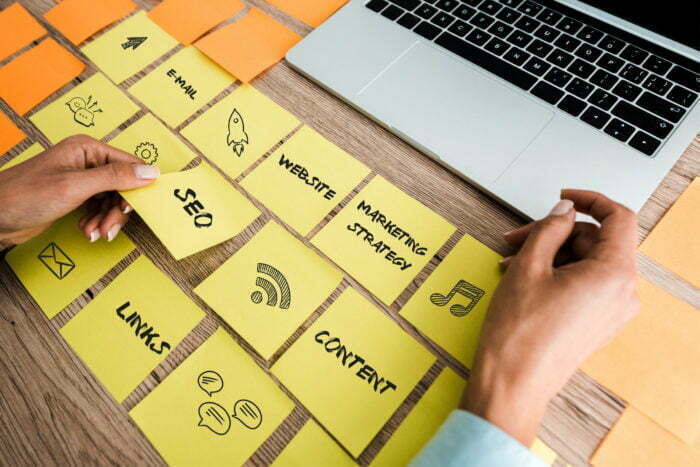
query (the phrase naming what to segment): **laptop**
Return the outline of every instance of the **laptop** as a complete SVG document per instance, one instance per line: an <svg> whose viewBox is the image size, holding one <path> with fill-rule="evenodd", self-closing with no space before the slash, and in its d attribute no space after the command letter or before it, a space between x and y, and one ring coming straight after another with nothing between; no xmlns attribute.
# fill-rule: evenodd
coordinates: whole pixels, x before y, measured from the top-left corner
<svg viewBox="0 0 700 467"><path fill-rule="evenodd" d="M655 2L588 0L352 0L286 54L291 66L367 115L415 147L522 214L535 219L545 215L558 198L561 187L597 190L635 210L639 210L700 129L700 32L700 11L695 2L675 2L671 5Z"/></svg>

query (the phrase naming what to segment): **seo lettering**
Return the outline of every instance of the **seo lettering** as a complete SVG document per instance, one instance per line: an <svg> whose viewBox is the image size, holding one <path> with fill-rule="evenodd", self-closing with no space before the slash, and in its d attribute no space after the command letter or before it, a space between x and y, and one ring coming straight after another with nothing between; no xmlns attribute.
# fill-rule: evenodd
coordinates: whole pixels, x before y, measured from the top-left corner
<svg viewBox="0 0 700 467"><path fill-rule="evenodd" d="M176 198L185 204L181 207L189 216L194 218L194 224L196 228L210 227L213 223L213 216L211 213L204 211L205 207L197 198L196 192L192 188L188 188L183 191L180 189L175 189L173 193Z"/></svg>

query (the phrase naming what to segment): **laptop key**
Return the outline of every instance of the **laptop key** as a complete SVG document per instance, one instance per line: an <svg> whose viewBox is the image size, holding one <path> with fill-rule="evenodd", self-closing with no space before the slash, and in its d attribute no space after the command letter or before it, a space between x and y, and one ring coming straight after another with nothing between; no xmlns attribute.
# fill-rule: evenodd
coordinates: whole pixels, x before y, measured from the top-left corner
<svg viewBox="0 0 700 467"><path fill-rule="evenodd" d="M430 21L437 26L442 28L446 28L448 26L456 19L449 14L441 11L436 14Z"/></svg>
<svg viewBox="0 0 700 467"><path fill-rule="evenodd" d="M562 90L556 88L542 81L540 81L531 91L532 94L553 105L565 94Z"/></svg>
<svg viewBox="0 0 700 467"><path fill-rule="evenodd" d="M617 57L610 54L611 53L606 53L598 60L597 64L601 67L613 73L615 73L623 66L624 62L623 60Z"/></svg>
<svg viewBox="0 0 700 467"><path fill-rule="evenodd" d="M590 105L581 116L580 119L585 122L597 129L601 129L607 122L611 117L606 113Z"/></svg>
<svg viewBox="0 0 700 467"><path fill-rule="evenodd" d="M594 84L604 89L609 90L619 79L619 78L603 70L599 69L591 76L590 81Z"/></svg>
<svg viewBox="0 0 700 467"><path fill-rule="evenodd" d="M555 26L562 31L567 33L573 35L582 27L582 23L579 22L571 18L565 17Z"/></svg>
<svg viewBox="0 0 700 467"><path fill-rule="evenodd" d="M636 84L640 84L643 80L648 74L648 72L636 66L631 64L627 64L618 75Z"/></svg>
<svg viewBox="0 0 700 467"><path fill-rule="evenodd" d="M486 0L479 5L478 9L487 13L491 15L495 15L495 14L504 7L493 0Z"/></svg>
<svg viewBox="0 0 700 467"><path fill-rule="evenodd" d="M611 113L615 116L661 139L666 138L673 128L673 125L637 107L632 105L625 101L619 101L613 108Z"/></svg>
<svg viewBox="0 0 700 467"><path fill-rule="evenodd" d="M421 4L421 0L388 0L391 2L397 5L406 10L411 11L413 10Z"/></svg>
<svg viewBox="0 0 700 467"><path fill-rule="evenodd" d="M391 20L395 20L401 16L404 12L402 9L394 5L389 5L386 9L382 11L381 15Z"/></svg>
<svg viewBox="0 0 700 467"><path fill-rule="evenodd" d="M511 8L505 7L495 16L500 20L508 24L512 24L522 15Z"/></svg>
<svg viewBox="0 0 700 467"><path fill-rule="evenodd" d="M565 68L574 58L573 56L567 53L560 49L556 49L545 59L549 62L562 68Z"/></svg>
<svg viewBox="0 0 700 467"><path fill-rule="evenodd" d="M417 25L421 21L419 17L407 12L397 21L398 24L408 29L411 29Z"/></svg>
<svg viewBox="0 0 700 467"><path fill-rule="evenodd" d="M566 95L559 103L557 107L574 116L578 116L583 110L586 106L585 102L575 97L570 95Z"/></svg>
<svg viewBox="0 0 700 467"><path fill-rule="evenodd" d="M615 87L612 91L614 94L625 99L629 101L634 101L641 92L641 88L638 87L626 81L620 81Z"/></svg>
<svg viewBox="0 0 700 467"><path fill-rule="evenodd" d="M429 40L433 40L441 31L439 28L423 20L414 30L414 32Z"/></svg>
<svg viewBox="0 0 700 467"><path fill-rule="evenodd" d="M530 52L539 57L544 57L548 55L552 51L553 47L552 46L541 41L537 39L529 45L526 50Z"/></svg>
<svg viewBox="0 0 700 467"><path fill-rule="evenodd" d="M513 27L506 24L500 21L498 21L489 28L488 31L498 37L503 38L507 36L513 31Z"/></svg>
<svg viewBox="0 0 700 467"><path fill-rule="evenodd" d="M478 29L474 29L466 38L468 40L473 43L478 45L482 45L489 40L491 36L487 33L483 31Z"/></svg>
<svg viewBox="0 0 700 467"><path fill-rule="evenodd" d="M515 30L506 40L512 44L513 44L524 48L533 38L529 35L521 31Z"/></svg>
<svg viewBox="0 0 700 467"><path fill-rule="evenodd" d="M460 20L458 20L450 26L449 31L458 36L462 37L474 27Z"/></svg>
<svg viewBox="0 0 700 467"><path fill-rule="evenodd" d="M586 26L581 29L581 31L575 36L591 44L595 44L600 41L604 34L600 31L589 26Z"/></svg>
<svg viewBox="0 0 700 467"><path fill-rule="evenodd" d="M698 94L692 92L682 88L678 86L674 86L674 87L669 93L667 97L672 101L683 106L688 107L692 105L695 100L698 96Z"/></svg>
<svg viewBox="0 0 700 467"><path fill-rule="evenodd" d="M435 7L425 4L421 6L414 13L418 15L418 16L424 19L429 19L438 11Z"/></svg>
<svg viewBox="0 0 700 467"><path fill-rule="evenodd" d="M515 47L511 47L504 56L504 59L518 66L522 65L530 56L530 54Z"/></svg>
<svg viewBox="0 0 700 467"><path fill-rule="evenodd" d="M654 114L672 122L677 123L685 113L685 109L680 106L673 103L648 92L644 92L636 103L641 107L653 113Z"/></svg>
<svg viewBox="0 0 700 467"><path fill-rule="evenodd" d="M467 6L463 5L460 5L453 13L455 16L465 21L466 21L473 16L476 12L476 10Z"/></svg>
<svg viewBox="0 0 700 467"><path fill-rule="evenodd" d="M642 86L647 89L652 91L658 94L663 95L672 87L672 83L669 81L656 75L651 74L645 81Z"/></svg>
<svg viewBox="0 0 700 467"><path fill-rule="evenodd" d="M696 92L700 92L700 75L692 72L683 68L678 66L674 66L674 68L670 72L667 77L672 81L685 87Z"/></svg>
<svg viewBox="0 0 700 467"><path fill-rule="evenodd" d="M534 19L526 16L522 16L515 24L516 27L526 32L532 33L538 27L540 23Z"/></svg>
<svg viewBox="0 0 700 467"><path fill-rule="evenodd" d="M527 90L533 86L538 79L502 59L493 56L488 53L449 33L443 33L437 39L435 43L490 72L501 78L522 89Z"/></svg>
<svg viewBox="0 0 700 467"><path fill-rule="evenodd" d="M553 67L544 77L545 80L559 87L563 87L573 76L569 73L555 67Z"/></svg>
<svg viewBox="0 0 700 467"><path fill-rule="evenodd" d="M518 11L530 16L535 16L541 11L543 7L536 3L526 0L519 8L518 6Z"/></svg>
<svg viewBox="0 0 700 467"><path fill-rule="evenodd" d="M547 25L544 24L533 34L537 37L547 42L552 42L556 37L560 35L559 31Z"/></svg>
<svg viewBox="0 0 700 467"><path fill-rule="evenodd" d="M574 78L566 87L565 89L572 94L584 100L593 90L594 86L578 78Z"/></svg>
<svg viewBox="0 0 700 467"><path fill-rule="evenodd" d="M647 155L651 156L660 145L660 141L641 131L637 131L637 132L632 138L629 142L629 145L643 153Z"/></svg>
<svg viewBox="0 0 700 467"><path fill-rule="evenodd" d="M559 47L568 52L573 52L581 43L581 41L567 34L563 34L558 38L557 38L554 44Z"/></svg>
<svg viewBox="0 0 700 467"><path fill-rule="evenodd" d="M623 142L627 141L634 131L634 128L630 125L618 119L614 119L605 127L604 131L608 134Z"/></svg>
<svg viewBox="0 0 700 467"><path fill-rule="evenodd" d="M484 48L489 51L497 55L501 55L510 47L507 43L500 39L495 37L490 40Z"/></svg>
<svg viewBox="0 0 700 467"><path fill-rule="evenodd" d="M587 79L595 69L593 65L580 59L576 59L573 63L567 70L571 72L580 78Z"/></svg>
<svg viewBox="0 0 700 467"><path fill-rule="evenodd" d="M646 60L642 66L646 69L661 75L663 75L671 68L671 63L668 61L659 57L652 55Z"/></svg>
<svg viewBox="0 0 700 467"><path fill-rule="evenodd" d="M440 0L434 5L438 8L446 12L450 12L456 8L454 7L457 7L459 3L457 0Z"/></svg>
<svg viewBox="0 0 700 467"><path fill-rule="evenodd" d="M620 55L624 59L633 63L639 65L645 60L649 53L631 45L627 45Z"/></svg>
<svg viewBox="0 0 700 467"><path fill-rule="evenodd" d="M587 44L583 44L576 50L575 55L589 61L589 62L593 62L599 58L602 53L600 49Z"/></svg>
<svg viewBox="0 0 700 467"><path fill-rule="evenodd" d="M545 72L551 68L551 66L542 60L536 57L531 57L525 65L524 69L538 76L542 76Z"/></svg>
<svg viewBox="0 0 700 467"><path fill-rule="evenodd" d="M602 49L611 54L616 54L620 52L626 44L624 42L611 36L607 35L598 45Z"/></svg>
<svg viewBox="0 0 700 467"><path fill-rule="evenodd" d="M562 17L562 15L546 7L537 17L538 19L543 22L550 25L555 25Z"/></svg>
<svg viewBox="0 0 700 467"><path fill-rule="evenodd" d="M388 2L384 0L372 0L366 4L366 7L373 11L378 12L379 12L385 8L388 4Z"/></svg>
<svg viewBox="0 0 700 467"><path fill-rule="evenodd" d="M483 0L460 0L464 3L466 3L472 6L477 6Z"/></svg>
<svg viewBox="0 0 700 467"><path fill-rule="evenodd" d="M608 110L617 102L618 98L609 93L604 91L600 89L596 89L595 91L587 101L592 104L605 110Z"/></svg>
<svg viewBox="0 0 700 467"><path fill-rule="evenodd" d="M487 15L482 12L478 12L471 20L470 23L483 29L486 29L495 21L493 17Z"/></svg>
<svg viewBox="0 0 700 467"><path fill-rule="evenodd" d="M500 0L501 3L507 6L512 8L516 8L522 1L523 0Z"/></svg>

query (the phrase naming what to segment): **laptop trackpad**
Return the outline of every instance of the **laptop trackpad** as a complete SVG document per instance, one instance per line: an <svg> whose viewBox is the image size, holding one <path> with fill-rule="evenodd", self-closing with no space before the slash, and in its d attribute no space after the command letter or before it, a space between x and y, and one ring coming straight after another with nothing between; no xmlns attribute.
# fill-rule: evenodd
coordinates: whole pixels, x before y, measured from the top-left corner
<svg viewBox="0 0 700 467"><path fill-rule="evenodd" d="M555 114L551 110L528 98L526 94L510 88L483 72L421 42L417 42L412 47L359 92L356 98L358 104L372 115L405 135L481 185L493 182L539 133Z"/></svg>

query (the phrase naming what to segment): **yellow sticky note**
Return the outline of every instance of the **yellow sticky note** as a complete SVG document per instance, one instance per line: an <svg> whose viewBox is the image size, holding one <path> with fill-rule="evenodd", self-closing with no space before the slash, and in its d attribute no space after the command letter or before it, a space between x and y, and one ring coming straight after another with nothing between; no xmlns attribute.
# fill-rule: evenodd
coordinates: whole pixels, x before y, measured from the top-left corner
<svg viewBox="0 0 700 467"><path fill-rule="evenodd" d="M109 77L116 83L120 83L143 69L157 59L177 46L178 42L149 19L145 11L140 11L83 47L80 50Z"/></svg>
<svg viewBox="0 0 700 467"><path fill-rule="evenodd" d="M502 276L498 262L502 257L469 235L465 235L437 267L402 309L400 313L423 333L446 350L466 366L470 367L474 358L482 325L492 296Z"/></svg>
<svg viewBox="0 0 700 467"><path fill-rule="evenodd" d="M456 230L450 223L377 175L365 188L312 239L312 243L386 304L392 303Z"/></svg>
<svg viewBox="0 0 700 467"><path fill-rule="evenodd" d="M334 467L351 466L357 465L323 430L315 421L309 420L277 457L271 465L274 467L305 467L311 464L322 466L330 466Z"/></svg>
<svg viewBox="0 0 700 467"><path fill-rule="evenodd" d="M47 230L30 241L15 247L7 253L6 260L14 272L47 316L51 318L82 294L136 247L124 234L118 235L112 242L100 241L91 244L78 228L78 223L83 213L77 210L56 222Z"/></svg>
<svg viewBox="0 0 700 467"><path fill-rule="evenodd" d="M451 369L445 368L428 389L377 455L370 465L380 467L384 466L391 467L402 465L407 465L433 436L444 422L450 413L458 407L460 401L466 385L466 381Z"/></svg>
<svg viewBox="0 0 700 467"><path fill-rule="evenodd" d="M260 232L195 289L196 293L258 351L263 358L269 359L294 332L323 302L339 284L342 279L342 274L277 224L269 222Z"/></svg>
<svg viewBox="0 0 700 467"><path fill-rule="evenodd" d="M189 140L208 158L234 179L300 124L294 116L249 85L242 85L226 97L214 105L182 130L181 134Z"/></svg>
<svg viewBox="0 0 700 467"><path fill-rule="evenodd" d="M700 178L696 178L673 205L645 240L640 247L640 251L688 281L696 287L700 287L700 233Z"/></svg>
<svg viewBox="0 0 700 467"><path fill-rule="evenodd" d="M214 169L205 162L191 170L163 175L153 184L143 188L122 192L123 196L148 225L177 260L218 244L238 234L260 215L260 211Z"/></svg>
<svg viewBox="0 0 700 467"><path fill-rule="evenodd" d="M187 465L218 466L242 465L292 411L294 405L268 376L236 342L224 330L219 329L178 367L139 404L131 410L130 415L170 466Z"/></svg>
<svg viewBox="0 0 700 467"><path fill-rule="evenodd" d="M557 453L548 446L542 441L538 437L534 442L530 448L530 451L548 465L552 465L555 461L557 457Z"/></svg>
<svg viewBox="0 0 700 467"><path fill-rule="evenodd" d="M214 63L194 47L187 47L176 53L131 87L129 91L171 127L176 127L235 81L234 77Z"/></svg>
<svg viewBox="0 0 700 467"><path fill-rule="evenodd" d="M347 289L304 333L281 357L271 370L281 381L349 451L355 458L361 453L436 360L429 352L385 315L353 289Z"/></svg>
<svg viewBox="0 0 700 467"><path fill-rule="evenodd" d="M108 144L133 154L148 164L158 166L162 173L176 172L182 169L197 156L187 146L155 117L151 113L146 115L128 127L114 138Z"/></svg>
<svg viewBox="0 0 700 467"><path fill-rule="evenodd" d="M42 145L38 143L34 143L26 149L1 167L0 166L0 171L4 170L17 165L31 158L45 150Z"/></svg>
<svg viewBox="0 0 700 467"><path fill-rule="evenodd" d="M69 136L77 134L86 134L99 140L114 130L119 125L136 113L140 109L127 96L101 73L96 73L83 82L70 90L29 118L47 137L54 144Z"/></svg>
<svg viewBox="0 0 700 467"><path fill-rule="evenodd" d="M75 351L118 402L122 402L169 353L204 317L204 312L194 304L184 292L145 257L141 256L116 278L83 309L60 330L61 334Z"/></svg>
<svg viewBox="0 0 700 467"><path fill-rule="evenodd" d="M370 171L367 167L308 127L303 127L274 153L251 172L242 182L243 187L302 235L306 235L366 177Z"/></svg>

